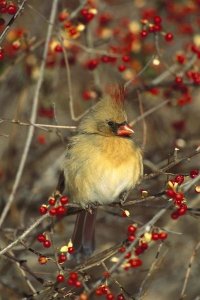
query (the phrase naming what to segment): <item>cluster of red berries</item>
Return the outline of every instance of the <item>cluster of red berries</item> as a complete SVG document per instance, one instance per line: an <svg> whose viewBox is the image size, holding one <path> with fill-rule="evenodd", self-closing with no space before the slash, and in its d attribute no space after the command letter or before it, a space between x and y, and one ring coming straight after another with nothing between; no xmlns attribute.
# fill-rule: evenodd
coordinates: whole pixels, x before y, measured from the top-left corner
<svg viewBox="0 0 200 300"><path fill-rule="evenodd" d="M70 272L69 276L67 280L68 285L73 286L77 288L83 287L82 286L82 284L80 280L79 281L79 276L77 272Z"/></svg>
<svg viewBox="0 0 200 300"><path fill-rule="evenodd" d="M113 64L118 61L118 58L114 56L104 55L100 57L102 58L97 58L91 59L86 62L85 66L88 70L92 71L97 68L100 63L107 64ZM120 63L117 67L118 71L120 72L124 72L127 68L127 64L130 63L131 59L129 55L122 55L121 58L122 63Z"/></svg>
<svg viewBox="0 0 200 300"><path fill-rule="evenodd" d="M43 205L40 206L39 211L42 216L48 212L51 216L62 216L66 214L67 210L66 204L67 205L69 200L67 196L62 196L58 199L57 199L54 197L50 197L48 201L48 205L43 204Z"/></svg>
<svg viewBox="0 0 200 300"><path fill-rule="evenodd" d="M16 14L18 7L17 9L17 5L12 2L8 2L5 0L0 0L0 13L3 14L8 14L12 15Z"/></svg>
<svg viewBox="0 0 200 300"><path fill-rule="evenodd" d="M78 273L76 272L72 272L69 274L69 278L67 280L68 285L73 286L77 288L78 288L82 287L82 283L81 283L79 279L78 281ZM65 276L61 273L57 275L56 280L59 283L63 283L65 280Z"/></svg>
<svg viewBox="0 0 200 300"><path fill-rule="evenodd" d="M174 203L177 208L171 215L171 218L175 220L182 216L186 214L188 208L186 202L185 197L183 193L176 190L182 185L182 184L184 181L184 176L182 175L177 175L175 178L170 180L169 183L169 187L166 191L166 195L171 199L173 199ZM195 169L190 171L190 176L192 179L199 175L199 170L197 169Z"/></svg>
<svg viewBox="0 0 200 300"><path fill-rule="evenodd" d="M125 300L125 298L123 294L120 294L115 297L111 292L108 286L106 285L102 285L97 288L95 294L96 292L96 296L105 296L105 299L108 300L115 300L113 299L120 300Z"/></svg>
<svg viewBox="0 0 200 300"><path fill-rule="evenodd" d="M50 248L52 244L50 240L48 239L47 239L45 234L39 234L37 237L38 242L42 243L44 248Z"/></svg>
<svg viewBox="0 0 200 300"><path fill-rule="evenodd" d="M96 10L88 8L83 8L82 10L81 8L80 15L80 21L84 24L86 24L93 20L94 16L95 18Z"/></svg>
<svg viewBox="0 0 200 300"><path fill-rule="evenodd" d="M146 233L140 237L139 243L138 244L135 248L134 253L134 258L131 258L132 254L131 252L126 253L125 258L126 260L127 258L127 262L124 267L126 271L130 269L131 268L136 268L141 266L142 265L142 261L138 256L145 252L148 248L151 241L165 240L168 236L169 235L165 232L156 230L151 233ZM128 237L126 243L128 244L134 241L136 237L135 234L137 230L137 226L132 224L128 226L127 231ZM119 250L120 253L124 253L126 251L126 247L122 245Z"/></svg>
<svg viewBox="0 0 200 300"><path fill-rule="evenodd" d="M153 33L162 32L164 36L166 41L168 42L172 41L174 37L172 33L171 32L163 33L162 30L162 18L160 16L156 15L153 18L153 22L150 22L146 19L141 20L142 24L143 24L143 28L141 32L140 31L140 35L142 38L146 38L150 33Z"/></svg>
<svg viewBox="0 0 200 300"><path fill-rule="evenodd" d="M135 239L135 234L137 230L137 226L132 224L128 226L127 231L128 239L127 237L128 242L133 242Z"/></svg>
<svg viewBox="0 0 200 300"><path fill-rule="evenodd" d="M52 244L50 240L46 238L46 235L44 234L39 234L37 237L37 241L41 243L42 243L44 248L50 248ZM62 264L67 261L67 257L66 253L62 252L58 254L58 263L61 264ZM38 261L40 264L44 264L47 263L48 260L46 256L40 255L42 256L39 256ZM67 253L69 254L73 254L75 251L74 247L72 246L68 247L67 248Z"/></svg>
<svg viewBox="0 0 200 300"><path fill-rule="evenodd" d="M200 173L199 169L194 169L190 171L190 177L193 179L197 177Z"/></svg>
<svg viewBox="0 0 200 300"><path fill-rule="evenodd" d="M184 182L184 176L182 175L177 175L175 178L169 181L169 187L166 191L166 195L171 199L173 199L174 203L174 204L177 208L173 213L172 211L171 218L174 219L178 219L179 217L184 215L187 211L187 207L184 195L182 192L178 192L177 190L180 185Z"/></svg>

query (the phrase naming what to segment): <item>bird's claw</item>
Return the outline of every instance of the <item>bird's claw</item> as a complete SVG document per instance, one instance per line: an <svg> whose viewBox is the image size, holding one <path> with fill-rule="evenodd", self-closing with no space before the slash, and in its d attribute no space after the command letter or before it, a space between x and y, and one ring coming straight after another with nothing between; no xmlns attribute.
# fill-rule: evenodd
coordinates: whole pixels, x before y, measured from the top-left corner
<svg viewBox="0 0 200 300"><path fill-rule="evenodd" d="M123 206L128 196L128 194L125 190L125 192L122 192L120 195L119 199L119 203L122 207Z"/></svg>

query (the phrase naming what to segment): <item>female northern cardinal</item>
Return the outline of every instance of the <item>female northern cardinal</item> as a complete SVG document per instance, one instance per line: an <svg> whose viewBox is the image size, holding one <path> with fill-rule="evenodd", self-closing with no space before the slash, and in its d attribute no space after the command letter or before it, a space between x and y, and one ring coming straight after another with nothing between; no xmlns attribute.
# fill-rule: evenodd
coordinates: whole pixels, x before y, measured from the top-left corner
<svg viewBox="0 0 200 300"><path fill-rule="evenodd" d="M123 90L119 88L115 88L111 93L98 102L82 120L78 128L78 132L71 140L67 152L63 167L65 180L66 191L72 201L81 205L84 209L95 206L95 204L108 204L119 201L119 199L130 191L137 183L143 172L142 158L140 150L131 138L133 132L132 128L128 125L126 114L124 110L124 95ZM85 210L78 214L72 239L76 252L82 255L90 255L94 249L94 234L96 210L92 212Z"/></svg>

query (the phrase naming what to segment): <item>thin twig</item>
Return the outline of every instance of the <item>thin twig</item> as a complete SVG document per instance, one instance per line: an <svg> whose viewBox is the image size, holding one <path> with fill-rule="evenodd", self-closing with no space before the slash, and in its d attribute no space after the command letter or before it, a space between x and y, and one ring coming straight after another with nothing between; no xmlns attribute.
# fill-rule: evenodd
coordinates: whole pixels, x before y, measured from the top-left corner
<svg viewBox="0 0 200 300"><path fill-rule="evenodd" d="M193 251L189 261L188 267L186 272L184 281L179 300L180 300L184 299L186 295L185 294L185 293L187 286L189 278L191 271L192 265L198 250L199 250L200 246L200 240L196 245Z"/></svg>
<svg viewBox="0 0 200 300"><path fill-rule="evenodd" d="M87 1L88 0L81 0L80 3L80 5L70 14L69 19L72 19L76 17L79 13L82 8L86 5Z"/></svg>
<svg viewBox="0 0 200 300"><path fill-rule="evenodd" d="M142 69L135 75L134 79L131 79L127 81L124 85L124 89L127 89L130 85L130 84L134 82L135 79L139 77L147 70L149 66L152 62L155 57L155 55L153 55L148 61Z"/></svg>
<svg viewBox="0 0 200 300"><path fill-rule="evenodd" d="M23 2L19 6L17 11L12 17L9 21L2 33L1 32L0 39L0 43L1 43L7 33L12 25L16 19L20 14L22 11L24 7L25 3L28 0L23 0Z"/></svg>
<svg viewBox="0 0 200 300"><path fill-rule="evenodd" d="M155 106L144 113L136 118L136 119L131 122L130 123L131 127L132 126L144 119L146 117L150 115L156 111L164 106L166 106L171 100L168 99L164 101Z"/></svg>
<svg viewBox="0 0 200 300"><path fill-rule="evenodd" d="M129 251L130 253L137 243L141 235L143 234L157 222L166 212L171 205L170 203L169 205L162 209L148 222L139 230L138 229L138 233L134 242L129 245L126 250L121 256L120 254L119 260L108 270L109 274L112 274L119 269L119 267L123 264L124 260L124 258ZM94 284L90 292L91 295L96 289L100 285L105 281L105 278L101 278Z"/></svg>
<svg viewBox="0 0 200 300"><path fill-rule="evenodd" d="M47 129L49 128L50 130L50 128L55 129L76 129L76 126L62 125L56 125L37 123L33 124L29 122L23 122L19 120L11 119L0 119L0 124L4 122L8 122L22 126L33 126L40 129L51 132L52 131Z"/></svg>
<svg viewBox="0 0 200 300"><path fill-rule="evenodd" d="M85 114L87 114L90 109L90 108L85 111L80 115L76 117L75 115L74 108L74 103L72 89L72 84L71 73L68 58L67 52L65 48L63 43L63 39L62 36L59 36L59 39L61 43L63 50L64 59L66 67L67 78L68 92L69 98L69 102L70 114L73 121L77 121L81 119Z"/></svg>
<svg viewBox="0 0 200 300"><path fill-rule="evenodd" d="M46 56L47 58L49 44L53 28L53 24L56 16L58 0L54 0L52 6L50 18L50 22L47 33L44 49L42 63L41 61L40 73L36 87L32 108L30 120L30 123L33 124L35 123L37 115L37 111L39 99L39 95L42 84L43 83L45 66L46 62ZM34 132L34 126L30 126L29 129L24 147L23 153L20 162L11 193L5 206L0 218L0 227L1 227L5 219L14 199L19 185L28 155L28 154L33 136Z"/></svg>
<svg viewBox="0 0 200 300"><path fill-rule="evenodd" d="M143 116L143 117L142 121L143 120L142 124L143 128L143 138L142 147L141 147L143 151L144 151L147 139L147 126L144 116L144 110L142 101L141 94L138 90L137 93L137 94L139 102L139 108L141 116Z"/></svg>
<svg viewBox="0 0 200 300"><path fill-rule="evenodd" d="M16 245L22 241L25 237L29 235L29 233L39 225L46 219L50 216L47 214L46 214L42 216L38 219L28 228L22 233L24 234L22 234L11 243L3 249L0 252L0 256L7 252L11 249Z"/></svg>
<svg viewBox="0 0 200 300"><path fill-rule="evenodd" d="M162 243L160 243L158 247L158 248L155 259L153 261L148 272L142 282L139 289L139 292L136 298L138 300L141 298L143 292L144 295L144 291L143 290L146 283L152 274L155 270L160 260L159 259L160 252L162 247L163 247L164 244ZM166 254L167 254L168 250L166 250L161 259L161 261Z"/></svg>
<svg viewBox="0 0 200 300"><path fill-rule="evenodd" d="M32 284L28 278L24 269L23 268L21 263L16 260L15 259L15 263L17 267L21 273L29 288L32 293L36 293L36 291ZM11 250L10 253L14 258L14 256L12 252Z"/></svg>

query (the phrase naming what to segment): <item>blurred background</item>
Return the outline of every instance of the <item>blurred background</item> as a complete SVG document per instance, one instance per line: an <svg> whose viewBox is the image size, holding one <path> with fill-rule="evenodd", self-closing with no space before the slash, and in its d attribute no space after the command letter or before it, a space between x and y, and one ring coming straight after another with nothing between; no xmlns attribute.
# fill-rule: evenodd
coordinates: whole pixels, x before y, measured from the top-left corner
<svg viewBox="0 0 200 300"><path fill-rule="evenodd" d="M70 270L80 270L82 282L90 286L100 278L105 270L103 263L105 255L96 256L104 250L111 248L118 249L127 236L127 226L133 223L139 227L147 223L159 210L167 205L168 201L161 196L167 188L168 181L179 175L184 175L184 183L191 182L199 172L200 122L199 118L200 112L199 90L200 84L200 0L160 1L130 0L47 1L0 1L0 157L0 212L3 213L13 191L22 158L26 160L11 204L1 225L1 249L14 240L40 216L38 209L42 204L48 204L48 198L55 190L69 138L75 134L78 122L112 85L124 85L126 89L126 108L129 120L135 131L134 139L143 149L145 172L144 178L128 199L128 205L123 208L129 210L130 216L124 219L122 209L117 206L113 207L100 207L98 215L96 237L96 251L93 256L95 262L93 267L86 270L73 262L66 262L61 266L66 274ZM120 300L119 294L123 294L125 299L159 299L163 300L176 299L200 299L200 290L198 280L200 274L199 255L197 251L199 239L199 195L200 189L197 180L185 194L189 209L187 214L175 220L170 216L174 209L170 209L156 224L155 230L168 232L168 238L163 241L148 241L148 249L141 256L143 263L140 268L125 271L122 266L106 281L114 298ZM112 299L93 294L87 296L87 288L78 289L63 284L58 293L50 283L55 283L59 270L54 257L61 247L69 243L75 219L73 212L54 221L46 219L21 242L0 259L0 299ZM37 241L37 234L44 232L49 238L54 240L53 247L46 249ZM119 254L114 253L104 262L107 268L113 265ZM51 259L43 266L37 260L42 255ZM27 137L30 137L30 146L26 155L24 150L27 143ZM51 35L48 44L48 51L44 51L48 38L48 31ZM191 257L194 261L190 271L188 267ZM188 281L184 290L185 275ZM34 108L37 112L34 119ZM4 33L5 26L9 29Z"/></svg>

